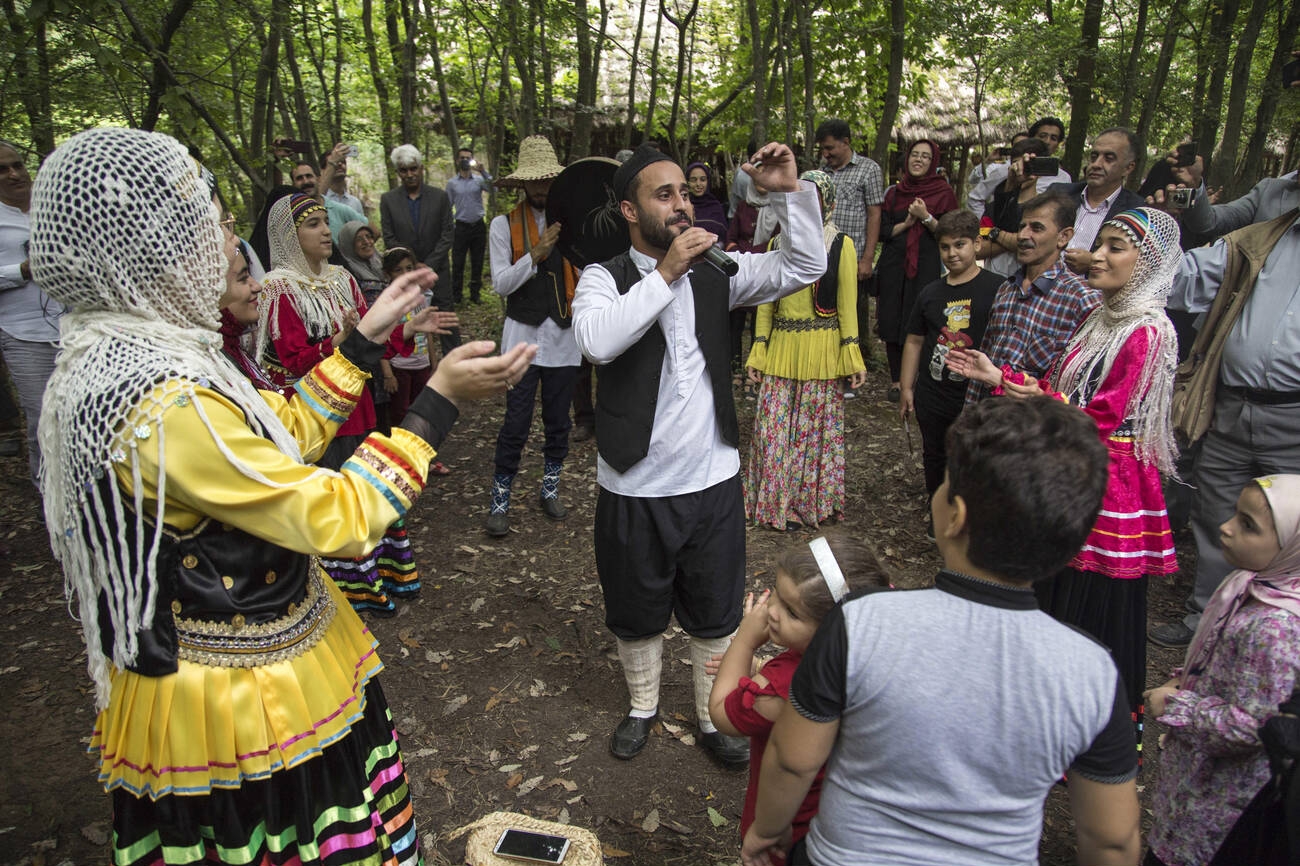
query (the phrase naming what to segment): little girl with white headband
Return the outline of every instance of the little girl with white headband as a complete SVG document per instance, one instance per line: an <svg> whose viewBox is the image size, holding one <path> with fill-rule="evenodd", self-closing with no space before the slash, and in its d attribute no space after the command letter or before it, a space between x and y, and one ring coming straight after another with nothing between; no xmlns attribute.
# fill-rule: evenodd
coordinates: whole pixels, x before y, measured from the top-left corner
<svg viewBox="0 0 1300 866"><path fill-rule="evenodd" d="M753 593L747 594L744 618L726 653L721 657L710 696L710 715L719 731L732 736L750 737L750 774L740 826L742 839L754 818L761 766L768 737L788 693L796 668L824 616L851 593L870 587L887 588L891 584L871 549L864 543L833 532L786 551L777 558L774 590L764 590L756 600ZM819 772L793 822L795 843L805 834L818 807L821 777ZM769 641L786 650L760 666L754 654Z"/></svg>

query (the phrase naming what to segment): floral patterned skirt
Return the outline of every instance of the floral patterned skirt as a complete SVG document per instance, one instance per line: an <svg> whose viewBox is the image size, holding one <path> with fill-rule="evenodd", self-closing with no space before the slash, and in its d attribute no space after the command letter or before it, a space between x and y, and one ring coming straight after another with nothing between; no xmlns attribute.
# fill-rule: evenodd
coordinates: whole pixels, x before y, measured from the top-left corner
<svg viewBox="0 0 1300 866"><path fill-rule="evenodd" d="M756 408L749 464L744 483L746 516L760 524L783 530L789 521L815 527L825 520L842 517L845 499L843 385L840 379L800 381L765 375L760 389Z"/></svg>

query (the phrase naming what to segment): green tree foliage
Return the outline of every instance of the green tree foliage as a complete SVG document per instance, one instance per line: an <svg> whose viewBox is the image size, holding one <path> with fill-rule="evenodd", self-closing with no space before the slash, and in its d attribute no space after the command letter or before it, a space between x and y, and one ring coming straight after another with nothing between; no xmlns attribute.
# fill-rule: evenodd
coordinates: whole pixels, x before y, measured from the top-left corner
<svg viewBox="0 0 1300 866"><path fill-rule="evenodd" d="M394 144L409 140L443 168L454 147L468 143L495 168L508 170L520 137L537 132L553 137L562 159L612 152L651 137L682 160L719 151L738 156L755 132L786 139L811 161L811 131L823 117L842 117L852 125L858 149L879 151L901 133L886 117L889 105L937 130L974 129L944 143L951 159L1047 112L1067 118L1071 135L1067 161L1076 167L1087 141L1105 126L1123 122L1140 130L1153 156L1193 134L1210 160L1212 177L1235 191L1258 175L1293 167L1300 134L1300 96L1280 90L1278 68L1296 40L1295 0L1013 0L995 5L971 0L910 0L891 21L891 4L840 0L520 0L499 5L437 0L0 0L0 44L8 61L0 72L0 134L42 156L69 135L88 126L113 123L159 129L179 138L217 172L231 205L247 219L289 165L272 140L300 140L315 157L340 140L361 144L363 158L352 172L374 194L393 182L383 157ZM957 94L957 109L933 94Z"/></svg>

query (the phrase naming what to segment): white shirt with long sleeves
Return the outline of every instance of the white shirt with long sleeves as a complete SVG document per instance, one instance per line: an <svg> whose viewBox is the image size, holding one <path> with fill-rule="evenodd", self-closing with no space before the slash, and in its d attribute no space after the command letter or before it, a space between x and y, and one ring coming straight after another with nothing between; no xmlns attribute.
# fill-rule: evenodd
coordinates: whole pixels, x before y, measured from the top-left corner
<svg viewBox="0 0 1300 866"><path fill-rule="evenodd" d="M537 344L538 351L533 363L538 366L547 367L578 366L581 362L581 355L574 337L574 328L562 328L549 316L539 326L531 326L508 317L504 321L500 348L504 352L521 343ZM489 251L493 289L504 298L525 285L538 271L529 253L513 261L509 220L505 214L493 218L489 230ZM545 228L545 212L529 207L538 229L539 238Z"/></svg>
<svg viewBox="0 0 1300 866"><path fill-rule="evenodd" d="M33 281L22 276L21 264L28 259L27 243L30 237L30 222L28 213L0 202L0 329L19 340L53 343L59 341L59 319L63 311L60 304L47 296Z"/></svg>
<svg viewBox="0 0 1300 866"><path fill-rule="evenodd" d="M967 207L978 216L983 216L986 210L987 204L999 186L1006 180L1009 170L1008 163L995 163L988 166L984 178L970 188L967 198ZM1072 177L1069 172L1062 169L1054 176L1039 176L1036 182L1036 193L1043 193L1052 185L1058 183L1072 183Z"/></svg>
<svg viewBox="0 0 1300 866"><path fill-rule="evenodd" d="M608 363L633 346L657 321L667 341L647 456L621 474L598 456L597 482L604 489L623 496L658 497L697 492L731 478L739 472L739 452L722 439L713 401L712 386L697 336L694 299L688 275L666 284L654 259L633 249L629 253L643 278L621 296L610 272L600 265L587 267L579 280L573 306L573 331L582 352L595 365ZM730 282L730 308L767 303L820 279L827 268L818 196L812 183L801 181L797 192L770 195L770 207L776 208L787 242L767 253L729 253L741 266Z"/></svg>

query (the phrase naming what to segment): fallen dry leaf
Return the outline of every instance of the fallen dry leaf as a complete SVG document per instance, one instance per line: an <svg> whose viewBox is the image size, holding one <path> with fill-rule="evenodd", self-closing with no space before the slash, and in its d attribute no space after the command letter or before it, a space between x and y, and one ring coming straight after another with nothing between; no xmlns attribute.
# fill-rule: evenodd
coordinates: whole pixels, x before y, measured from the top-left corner
<svg viewBox="0 0 1300 866"><path fill-rule="evenodd" d="M529 779L518 786L516 793L516 797L521 797L533 791L541 782L545 778L541 774Z"/></svg>
<svg viewBox="0 0 1300 866"><path fill-rule="evenodd" d="M656 831L660 825L659 813L657 808L651 810L641 824L641 829L647 833L652 833Z"/></svg>
<svg viewBox="0 0 1300 866"><path fill-rule="evenodd" d="M621 858L631 856L629 852L618 849L606 844L602 844L602 853L604 857L613 858Z"/></svg>

